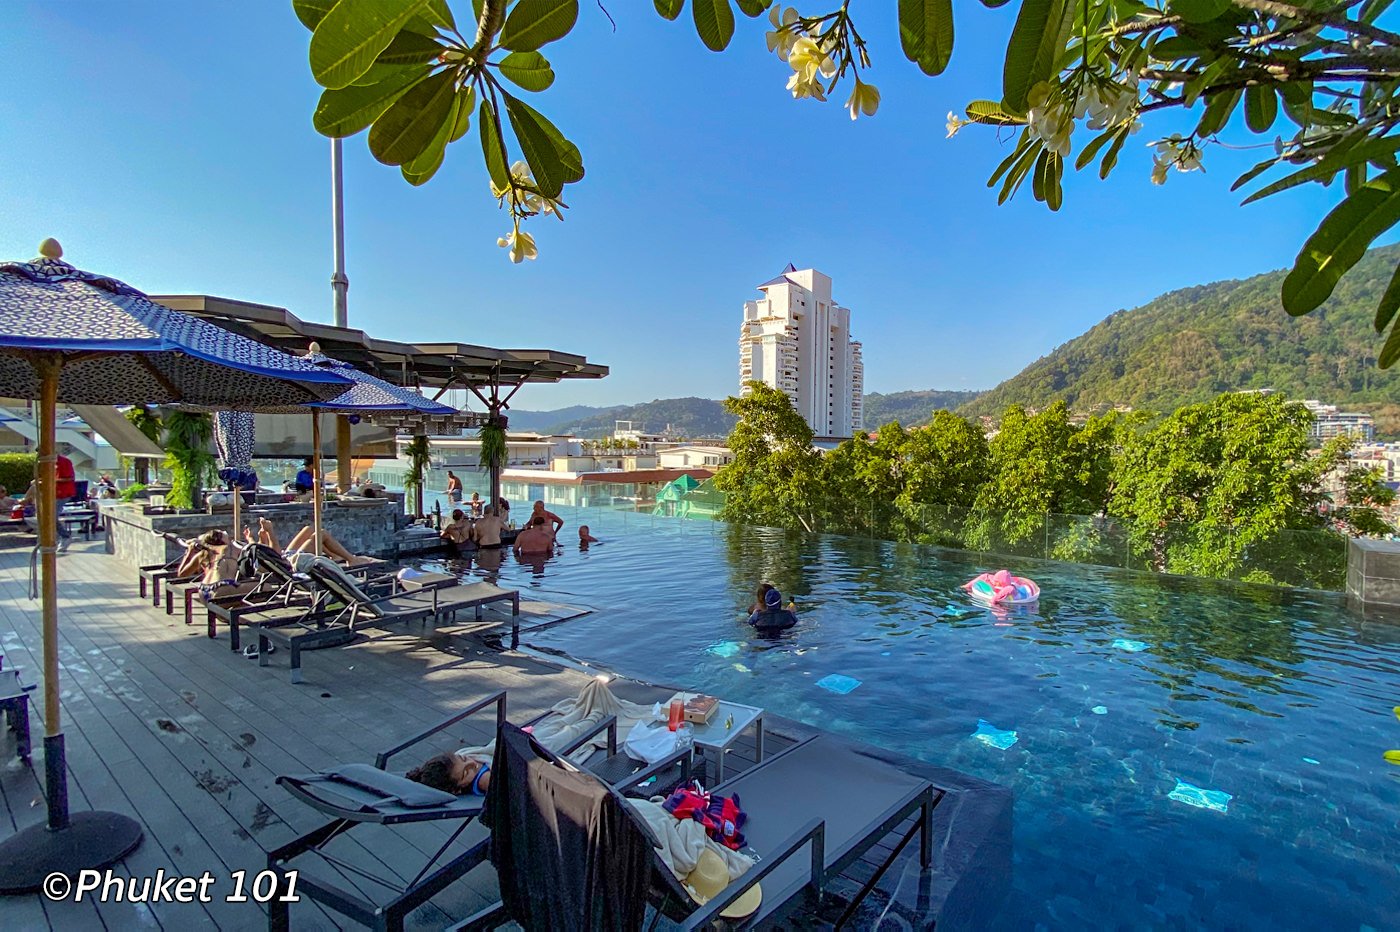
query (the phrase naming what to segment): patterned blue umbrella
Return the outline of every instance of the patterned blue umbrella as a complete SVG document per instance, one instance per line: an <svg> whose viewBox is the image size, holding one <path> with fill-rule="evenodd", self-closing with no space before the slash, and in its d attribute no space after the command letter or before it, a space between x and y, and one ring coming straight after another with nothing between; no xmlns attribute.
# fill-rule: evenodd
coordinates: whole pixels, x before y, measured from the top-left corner
<svg viewBox="0 0 1400 932"><path fill-rule="evenodd" d="M257 475L252 466L252 458L255 436L255 420L253 412L239 411L220 411L213 416L214 437L217 455L223 466L217 474L231 489L250 490L257 488Z"/></svg>
<svg viewBox="0 0 1400 932"><path fill-rule="evenodd" d="M77 404L182 403L223 410L241 410L325 400L344 393L349 381L335 371L289 355L209 323L152 302L142 292L114 279L79 270L56 258L0 263L0 396L37 399L41 382L27 357L37 351L57 351L64 354L58 401Z"/></svg>
<svg viewBox="0 0 1400 932"><path fill-rule="evenodd" d="M414 412L430 416L442 416L458 414L456 409L431 400L411 388L398 386L354 368L350 364L319 353L314 349L300 359L322 370L342 376L352 383L350 388L336 398L321 402L311 402L307 406L335 413L371 413L379 411Z"/></svg>
<svg viewBox="0 0 1400 932"><path fill-rule="evenodd" d="M78 270L60 260L62 249L49 239L39 248L44 257L30 262L0 263L0 396L38 398L41 424L38 446L38 513L41 571L47 823L29 827L0 842L0 893L36 890L47 875L57 872L72 877L79 871L111 864L136 847L143 836L140 824L125 814L98 811L68 812L66 756L60 709L56 556L55 419L57 401L98 405L184 403L240 411L260 406L324 400L345 393L348 381L338 374L151 302L143 293L115 279Z"/></svg>

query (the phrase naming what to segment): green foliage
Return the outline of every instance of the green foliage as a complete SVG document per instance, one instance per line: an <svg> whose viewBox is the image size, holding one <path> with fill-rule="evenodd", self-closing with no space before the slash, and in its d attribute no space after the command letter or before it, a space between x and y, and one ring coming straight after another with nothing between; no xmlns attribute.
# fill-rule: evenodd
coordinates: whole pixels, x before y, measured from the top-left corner
<svg viewBox="0 0 1400 932"><path fill-rule="evenodd" d="M1400 248L1392 246L1374 250L1361 260L1316 314L1293 321L1280 311L1278 294L1285 272L1273 272L1242 280L1217 282L1173 291L1131 311L1119 311L958 410L966 416L994 415L1011 404L1040 408L1062 398L1076 411L1091 412L1098 406L1126 405L1160 411L1206 401L1225 391L1274 388L1296 398L1316 398L1349 406L1388 403L1400 396L1400 373L1377 370L1371 310L1389 286Z"/></svg>
<svg viewBox="0 0 1400 932"><path fill-rule="evenodd" d="M424 483L426 475L431 466L431 453L429 440L426 435L416 435L405 447L404 454L409 468L404 476L405 491L414 495L414 513L421 516L424 512Z"/></svg>
<svg viewBox="0 0 1400 932"><path fill-rule="evenodd" d="M152 442L158 443L163 429L163 424L155 409L144 405L132 405L124 414L125 418ZM150 482L150 459L137 456L134 460L134 474L135 482L143 486Z"/></svg>
<svg viewBox="0 0 1400 932"><path fill-rule="evenodd" d="M1339 588L1345 571L1345 538L1338 532L1387 533L1378 509L1393 502L1393 495L1371 472L1347 467L1347 441L1331 442L1320 451L1308 451L1309 412L1276 396L1230 394L1179 411L1154 425L1146 413L1100 415L1077 423L1062 402L1033 415L1014 405L1007 409L990 443L977 426L950 412L936 411L929 426L907 430L896 423L884 425L873 437L857 436L823 456L810 450L811 433L781 392L764 388L725 403L741 418L729 440L736 460L719 471L713 485L729 496L719 517L734 522L889 539L1182 574L1316 588ZM1343 494L1334 503L1328 489L1334 480Z"/></svg>
<svg viewBox="0 0 1400 932"><path fill-rule="evenodd" d="M215 456L209 451L213 436L213 423L210 415L176 410L168 413L163 420L166 432L165 447L167 454L165 465L171 472L171 488L166 497L167 503L178 508L192 508L206 483L213 480L216 467Z"/></svg>
<svg viewBox="0 0 1400 932"><path fill-rule="evenodd" d="M23 495L35 477L37 459L37 455L32 453L0 453L0 485L4 486L12 496L17 498Z"/></svg>
<svg viewBox="0 0 1400 932"><path fill-rule="evenodd" d="M813 430L793 408L786 395L759 382L749 382L746 396L726 398L724 407L739 419L727 440L734 462L720 469L714 478L715 486L728 496L721 517L735 522L780 527L799 526L808 531L815 530L820 503L820 456L812 449Z"/></svg>
<svg viewBox="0 0 1400 932"><path fill-rule="evenodd" d="M479 463L484 468L498 468L505 463L508 451L506 429L497 423L489 423L483 425L479 430L478 435L480 442L480 456Z"/></svg>
<svg viewBox="0 0 1400 932"><path fill-rule="evenodd" d="M1276 395L1225 394L1208 403L1183 407L1128 444L1114 468L1113 513L1126 521L1133 548L1158 572L1282 582L1260 554L1286 553L1293 538L1287 532L1326 530L1326 523L1317 507L1325 501L1324 478L1344 461L1345 446L1331 445L1315 457L1308 454L1309 411Z"/></svg>
<svg viewBox="0 0 1400 932"><path fill-rule="evenodd" d="M124 503L131 503L142 493L146 491L147 486L140 483L134 483L128 486L119 493L119 500Z"/></svg>

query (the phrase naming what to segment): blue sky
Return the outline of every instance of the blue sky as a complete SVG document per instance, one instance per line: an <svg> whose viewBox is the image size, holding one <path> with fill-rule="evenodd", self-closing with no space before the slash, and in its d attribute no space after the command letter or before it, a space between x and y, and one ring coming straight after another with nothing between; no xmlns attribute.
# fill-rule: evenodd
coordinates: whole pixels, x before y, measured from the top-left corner
<svg viewBox="0 0 1400 932"><path fill-rule="evenodd" d="M865 348L867 391L989 387L1121 307L1132 307L1172 288L1287 266L1337 193L1309 188L1241 209L1229 183L1261 154L1211 149L1205 174L1174 174L1163 188L1150 185L1150 140L1180 127L1158 118L1135 137L1108 183L1089 172L1066 179L1064 208L1054 215L1024 192L1002 208L984 183L1010 143L979 127L945 140L945 115L974 98L999 96L1001 60L1015 9L959 3L954 64L940 79L925 78L899 51L892 3L861 3L856 7L883 97L878 115L853 123L839 102L793 101L784 87L790 69L764 48L765 22L742 19L729 51L714 55L701 45L687 14L668 24L641 0L607 0L617 31L594 3L585 2L575 32L545 49L558 75L555 86L532 101L581 147L588 176L567 190L567 222L535 221L539 260L512 266L494 241L509 225L490 197L474 133L449 149L443 170L421 189L370 157L362 135L346 141L350 323L380 337L564 349L613 367L603 382L528 388L517 397L516 408L625 403L684 395L721 397L737 388L737 341L743 301L789 261L829 273ZM114 275L152 293L196 292L285 306L304 318L330 321L329 143L310 127L318 91L306 63L308 36L286 2L68 1L9 5L0 61L0 258L29 258L43 236L57 236L75 264Z"/></svg>

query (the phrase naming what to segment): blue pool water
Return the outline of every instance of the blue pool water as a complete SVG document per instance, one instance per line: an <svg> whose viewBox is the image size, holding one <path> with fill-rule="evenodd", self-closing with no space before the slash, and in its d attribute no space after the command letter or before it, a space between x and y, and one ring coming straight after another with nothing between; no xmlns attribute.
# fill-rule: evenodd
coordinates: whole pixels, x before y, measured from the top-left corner
<svg viewBox="0 0 1400 932"><path fill-rule="evenodd" d="M851 538L823 537L594 511L583 517L606 542L582 553L572 541L577 515L555 507L568 522L563 551L541 563L459 567L597 611L593 615L530 634L524 640L628 675L703 689L1001 783L1015 793L1014 879L1003 928L1400 929L1400 769L1383 761L1383 751L1400 746L1400 623L1362 620L1333 596L1133 575L1081 566L1030 563L1011 567L1037 579L1045 592L1037 608L998 615L969 601L959 584L992 566L975 555ZM740 620L759 580L797 597L801 624L777 640L758 640Z"/></svg>

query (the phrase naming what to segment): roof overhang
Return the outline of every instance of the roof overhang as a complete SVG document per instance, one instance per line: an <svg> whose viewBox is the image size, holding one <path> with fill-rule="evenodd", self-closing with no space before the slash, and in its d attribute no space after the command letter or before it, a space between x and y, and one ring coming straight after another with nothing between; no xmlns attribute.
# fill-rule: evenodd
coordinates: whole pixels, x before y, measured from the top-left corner
<svg viewBox="0 0 1400 932"><path fill-rule="evenodd" d="M457 343L414 343L377 339L360 330L305 321L283 308L205 295L152 295L152 300L297 356L306 353L311 342L319 342L321 352L395 384L423 389L476 388L556 382L568 379L598 379L608 376L609 367L588 362L583 356L549 349L503 349Z"/></svg>

